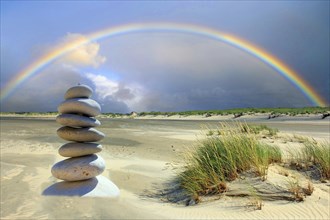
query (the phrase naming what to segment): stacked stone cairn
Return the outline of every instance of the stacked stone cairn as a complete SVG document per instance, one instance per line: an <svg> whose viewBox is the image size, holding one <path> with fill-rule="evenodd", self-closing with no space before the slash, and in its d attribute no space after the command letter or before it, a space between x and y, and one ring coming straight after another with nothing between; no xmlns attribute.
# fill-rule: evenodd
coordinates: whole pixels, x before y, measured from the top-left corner
<svg viewBox="0 0 330 220"><path fill-rule="evenodd" d="M100 185L98 191L106 191L101 193L107 193L111 196L120 194L118 188L108 179L99 175L105 170L105 163L102 157L96 154L102 151L102 145L95 143L106 137L103 133L93 128L101 125L100 121L95 118L93 118L101 113L101 108L99 104L90 98L93 92L93 90L88 86L80 84L67 90L64 97L65 101L58 106L59 115L57 116L56 121L63 126L57 130L57 135L61 138L70 142L63 145L59 148L58 152L62 157L70 157L55 164L54 164L51 170L53 176L58 179L64 180L60 185L56 185L46 190L44 194L56 194L59 189L61 190L69 187L67 186L85 187L84 184L94 184L92 191L98 185ZM58 193L62 195L66 193L60 192Z"/></svg>

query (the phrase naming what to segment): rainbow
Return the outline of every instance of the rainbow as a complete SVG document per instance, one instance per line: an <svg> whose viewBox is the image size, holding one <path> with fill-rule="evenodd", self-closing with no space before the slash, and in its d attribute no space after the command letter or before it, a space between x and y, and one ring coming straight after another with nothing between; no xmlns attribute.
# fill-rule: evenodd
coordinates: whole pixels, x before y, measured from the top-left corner
<svg viewBox="0 0 330 220"><path fill-rule="evenodd" d="M44 67L77 48L90 42L110 37L118 36L138 32L171 32L198 35L226 43L242 50L254 56L274 69L305 95L310 100L313 105L320 106L327 106L326 101L297 73L280 60L264 50L246 41L232 35L226 34L210 28L188 24L168 23L158 22L156 23L140 23L123 25L109 28L86 35L87 39L81 39L64 44L48 52L32 63L12 78L4 87L1 91L0 97L0 101L2 101L6 98L20 85L34 75L40 72Z"/></svg>

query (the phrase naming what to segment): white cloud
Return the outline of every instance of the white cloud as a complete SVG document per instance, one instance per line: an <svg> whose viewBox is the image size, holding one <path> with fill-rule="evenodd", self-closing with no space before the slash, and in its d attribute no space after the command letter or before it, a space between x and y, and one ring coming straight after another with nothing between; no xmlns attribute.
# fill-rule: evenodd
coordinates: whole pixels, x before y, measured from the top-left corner
<svg viewBox="0 0 330 220"><path fill-rule="evenodd" d="M119 86L117 82L111 80L106 78L105 76L92 74L93 73L87 73L86 75L88 79L89 79L94 83L95 87L95 91L99 98L104 99L108 96L112 96L118 89Z"/></svg>
<svg viewBox="0 0 330 220"><path fill-rule="evenodd" d="M143 87L139 85L135 84L126 84L116 81L110 79L103 75L96 74L90 73L86 73L86 78L93 82L95 89L95 93L97 97L100 101L102 105L107 105L107 100L109 100L123 103L131 110L139 111L141 108L139 105L143 97L144 91Z"/></svg>
<svg viewBox="0 0 330 220"><path fill-rule="evenodd" d="M60 59L60 61L70 65L81 66L92 66L96 68L102 64L106 61L106 57L103 56L99 54L100 46L98 43L94 42L90 42L77 48ZM66 45L70 45L71 43L88 41L88 38L83 35L79 34L74 34L70 33L61 41L61 46Z"/></svg>

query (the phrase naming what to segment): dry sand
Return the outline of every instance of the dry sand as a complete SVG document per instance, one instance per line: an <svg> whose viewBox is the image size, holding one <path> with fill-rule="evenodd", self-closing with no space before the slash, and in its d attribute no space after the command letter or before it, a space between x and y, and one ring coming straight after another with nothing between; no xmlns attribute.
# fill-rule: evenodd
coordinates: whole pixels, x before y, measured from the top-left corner
<svg viewBox="0 0 330 220"><path fill-rule="evenodd" d="M102 175L111 179L121 189L121 196L116 199L42 196L43 189L58 181L51 176L50 169L55 162L63 159L57 153L57 148L66 142L55 135L58 126L52 118L37 119L11 118L2 117L1 124L1 219L145 219L329 219L330 200L329 195L329 183L322 183L312 180L315 188L314 193L302 202L294 202L268 196L263 201L262 210L254 210L254 206L250 206L258 196L242 197L235 197L229 196L239 190L243 193L251 194L251 186L271 192L275 189L284 189L288 184L290 177L294 176L304 185L307 181L306 177L296 171L290 170L290 176L286 177L281 174L281 168L276 165L270 167L267 181L263 185L254 178L237 180L229 186L230 190L226 196L205 198L204 200L209 200L193 206L186 206L176 193L162 194L171 189L167 184L176 176L171 164L180 164L182 152L188 147L192 146L202 134L200 130L201 126L206 123L202 121L178 120L161 120L101 119L102 126L98 128L108 136L102 143L104 150L99 154L107 161L107 169ZM291 141L287 133L312 136L318 139L329 139L329 120L309 120L269 121L257 119L250 122L267 124L272 127L276 127L285 132L280 134L281 138L275 141L271 139L266 141L278 143L284 148L293 148L297 146ZM209 127L215 127L218 123L214 120L207 122ZM290 196L287 192L281 190L275 195Z"/></svg>

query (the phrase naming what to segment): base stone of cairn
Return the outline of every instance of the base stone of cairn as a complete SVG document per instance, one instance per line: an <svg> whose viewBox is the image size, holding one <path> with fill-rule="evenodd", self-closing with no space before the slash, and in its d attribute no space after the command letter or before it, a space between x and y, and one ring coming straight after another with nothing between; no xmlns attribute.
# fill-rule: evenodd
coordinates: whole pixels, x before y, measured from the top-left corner
<svg viewBox="0 0 330 220"><path fill-rule="evenodd" d="M118 188L115 184L105 177L100 175L105 169L105 162L102 157L95 153L102 152L102 145L94 142L102 140L105 135L94 128L102 124L94 117L100 114L101 110L100 105L95 101L90 98L93 92L91 88L85 85L80 85L70 88L65 94L65 101L59 105L58 110L60 114L55 121L64 126L57 130L58 137L68 141L72 141L61 146L58 151L61 156L70 158L57 162L51 169L52 174L56 179L65 180L52 185L43 191L43 195L63 196L100 197L118 197L120 192Z"/></svg>

